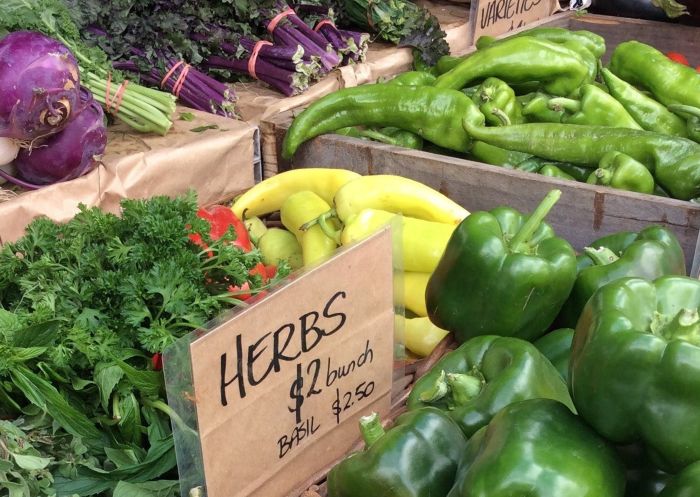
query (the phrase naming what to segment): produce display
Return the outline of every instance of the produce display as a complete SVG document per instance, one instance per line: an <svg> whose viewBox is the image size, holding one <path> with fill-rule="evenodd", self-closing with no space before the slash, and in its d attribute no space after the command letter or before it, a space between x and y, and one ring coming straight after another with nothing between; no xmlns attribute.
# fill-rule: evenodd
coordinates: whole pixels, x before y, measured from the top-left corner
<svg viewBox="0 0 700 497"><path fill-rule="evenodd" d="M687 200L700 197L700 100L700 73L687 65L670 58L653 47L634 40L622 42L613 49L609 67L602 67L601 58L606 49L604 38L592 32L543 27L530 29L502 39L485 36L476 41L477 50L462 57L444 56L431 68L425 68L424 77L411 73L397 77L398 84L389 82L339 90L313 103L295 118L283 142L283 156L289 160L304 141L328 132L353 135L343 130L354 127L357 137L403 146L374 135L386 127L395 127L422 137L425 149L461 156L503 167L538 173L546 176L609 186L614 188Z"/></svg>
<svg viewBox="0 0 700 497"><path fill-rule="evenodd" d="M202 205L204 192L123 200L111 213L82 205L67 223L35 218L16 242L0 241L0 497L178 497L223 494L208 472L211 464L244 494L264 494L279 481L307 497L700 497L700 281L689 272L677 221L622 226L625 218L568 239L561 229L560 190L553 189L523 210L507 198L488 212L453 201L449 175L439 170L403 177L399 153L386 169L397 174L357 174L366 164L289 169L213 205ZM326 133L455 156L562 180L700 202L700 75L682 55L628 39L606 54L605 39L592 32L540 26L500 38L482 35L471 54L450 57L438 21L420 6L405 0L337 0L290 4L282 0L186 1L5 0L0 18L0 167L0 176L28 190L74 179L93 169L104 152L110 115L138 131L167 134L178 97L185 105L236 118L232 80L258 79L286 95L297 94L338 66L363 61L370 36L414 48L415 68L386 81L343 89L321 98L296 115L281 147L288 160L310 139ZM279 392L287 426L255 463L219 457L220 441L206 448L207 435L223 436L244 410L266 423ZM393 227L393 311L389 284L371 271L376 288L341 286L368 259L353 245L388 227ZM373 314L358 311L329 314L331 302L359 292ZM336 294L311 312L284 309L291 298L308 306L319 286ZM227 311L253 306L243 314L255 328L239 326L234 341ZM335 272L316 267L339 254L362 256ZM673 17L685 16L684 5L666 0L653 3ZM340 341L302 357L348 322ZM169 361L176 345L193 346L176 368ZM276 322L258 321L255 310L294 317ZM230 441L244 448L265 444L254 429L250 439ZM220 343L233 343L231 371ZM248 464L236 479L227 476L232 464ZM341 319L335 329L326 328L320 317ZM289 293L262 299L289 282ZM239 381L236 400L224 389ZM255 392L269 374L278 378ZM386 298L378 306L379 282Z"/></svg>

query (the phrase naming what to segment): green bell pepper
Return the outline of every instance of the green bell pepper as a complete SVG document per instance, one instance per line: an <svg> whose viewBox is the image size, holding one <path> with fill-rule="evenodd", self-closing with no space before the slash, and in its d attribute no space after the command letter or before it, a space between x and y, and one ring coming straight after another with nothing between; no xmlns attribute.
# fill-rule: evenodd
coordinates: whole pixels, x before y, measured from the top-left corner
<svg viewBox="0 0 700 497"><path fill-rule="evenodd" d="M668 484L659 495L659 497L697 497L700 493L700 461L699 461L688 466L679 473L669 480Z"/></svg>
<svg viewBox="0 0 700 497"><path fill-rule="evenodd" d="M566 240L556 237L554 231L542 221L562 193L558 190L552 190L529 217L509 207L499 207L490 211L473 212L459 224L450 238L441 259L429 280L426 292L426 304L430 320L439 327L453 332L460 343L479 335L511 336L531 340L541 336L552 322L569 293L576 276L576 259L572 247Z"/></svg>
<svg viewBox="0 0 700 497"><path fill-rule="evenodd" d="M654 193L655 184L654 179L651 173L642 163L623 153L615 151L610 151L601 158L598 168L590 174L586 181L588 184L598 184L624 190L650 194Z"/></svg>
<svg viewBox="0 0 700 497"><path fill-rule="evenodd" d="M616 443L629 443L641 440L657 465L664 470L675 472L700 459L700 423L698 419L700 402L700 280L680 276L663 276L651 282L640 278L618 279L598 289L585 306L577 325L572 347L569 382L575 405L580 415L605 438Z"/></svg>
<svg viewBox="0 0 700 497"><path fill-rule="evenodd" d="M453 484L459 461L466 447L466 439L457 425L448 415L436 408L428 407L403 414L397 418L392 428L385 432L376 414L360 418L361 431L366 444L366 450L352 454L331 469L327 477L328 497L445 497Z"/></svg>
<svg viewBox="0 0 700 497"><path fill-rule="evenodd" d="M625 467L626 473L625 477L626 481L625 497L658 497L672 476L656 467L645 452L644 447L638 444L629 445L616 447L617 452Z"/></svg>
<svg viewBox="0 0 700 497"><path fill-rule="evenodd" d="M652 280L665 275L685 275L686 271L684 254L677 237L669 230L660 226L649 226L638 233L622 232L594 241L584 249L584 255L578 257L582 260L576 281L569 296L562 308L557 321L562 326L575 327L586 303L597 289L610 282L627 277L637 277Z"/></svg>
<svg viewBox="0 0 700 497"><path fill-rule="evenodd" d="M480 110L485 117L487 123L493 126L505 126L524 122L520 105L516 100L515 92L508 84L498 78L490 77L483 81L472 98L474 102L478 105Z"/></svg>
<svg viewBox="0 0 700 497"><path fill-rule="evenodd" d="M613 449L590 428L561 403L550 399L530 399L507 406L498 413L487 426L478 431L469 441L456 478L456 483L447 497L623 497L625 484L623 468Z"/></svg>
<svg viewBox="0 0 700 497"><path fill-rule="evenodd" d="M607 68L602 68L601 73L610 94L622 105L629 114L643 129L659 133L677 136L687 137L686 125L683 119L677 116L656 100L646 95L630 84L615 75Z"/></svg>
<svg viewBox="0 0 700 497"><path fill-rule="evenodd" d="M566 385L552 364L529 342L517 338L488 335L473 338L442 357L426 374L416 381L407 400L407 408L411 410L430 405L446 411L457 423L467 437L471 437L478 429L486 425L499 410L512 403L531 398L548 398L562 402L574 410Z"/></svg>
<svg viewBox="0 0 700 497"><path fill-rule="evenodd" d="M572 328L562 328L547 333L534 342L534 346L548 359L557 370L562 378L566 381L568 377L568 372L571 344L573 339L574 331Z"/></svg>
<svg viewBox="0 0 700 497"><path fill-rule="evenodd" d="M496 77L510 83L541 82L541 86L547 93L566 97L583 84L591 80L586 62L578 53L564 46L530 37L508 38L494 45L470 54L450 70L437 78L435 86L439 88L448 88L458 90L465 87L471 82L490 77Z"/></svg>
<svg viewBox="0 0 700 497"><path fill-rule="evenodd" d="M596 167L605 154L611 151L618 151L626 154L645 165L653 174L657 182L675 198L686 200L700 196L700 144L688 139L639 130L587 125L572 126L563 124L547 123L522 124L496 128L477 125L465 121L464 126L473 139L482 141L498 147L530 154L552 160Z"/></svg>
<svg viewBox="0 0 700 497"><path fill-rule="evenodd" d="M551 98L548 104L549 108L556 111L561 110L565 111L561 122L566 124L595 125L636 129L642 129L640 125L632 118L622 105L612 96L593 84L585 84L579 90L579 100L561 97Z"/></svg>

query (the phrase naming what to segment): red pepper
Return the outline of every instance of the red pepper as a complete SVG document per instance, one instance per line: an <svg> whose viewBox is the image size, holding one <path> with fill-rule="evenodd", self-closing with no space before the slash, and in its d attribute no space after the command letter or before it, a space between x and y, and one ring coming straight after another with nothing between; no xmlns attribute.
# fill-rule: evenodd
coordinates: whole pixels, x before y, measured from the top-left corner
<svg viewBox="0 0 700 497"><path fill-rule="evenodd" d="M259 263L248 271L250 276L260 275L262 280L263 285L268 283L269 279L275 276L276 272L276 265L270 265L267 266L262 263ZM244 282L242 285L232 286L234 285L229 286L229 291L234 293L249 290L250 286L248 282ZM232 296L243 301L247 300L253 296L251 293L240 293ZM264 290L255 295L262 296L268 292Z"/></svg>
<svg viewBox="0 0 700 497"><path fill-rule="evenodd" d="M155 371L161 371L163 366L162 354L160 353L155 353L152 357L151 359L153 368Z"/></svg>
<svg viewBox="0 0 700 497"><path fill-rule="evenodd" d="M666 55L670 59L678 63L680 63L687 66L690 64L689 63L686 57L681 53L673 51L669 51Z"/></svg>
<svg viewBox="0 0 700 497"><path fill-rule="evenodd" d="M229 207L221 205L215 205L208 208L200 208L197 212L197 216L210 222L210 236L213 240L217 240L222 237L232 225L236 234L236 238L233 242L233 245L240 247L243 251L248 252L253 248L247 231L244 224L233 212ZM194 233L189 236L194 243L206 249L205 245L200 234Z"/></svg>

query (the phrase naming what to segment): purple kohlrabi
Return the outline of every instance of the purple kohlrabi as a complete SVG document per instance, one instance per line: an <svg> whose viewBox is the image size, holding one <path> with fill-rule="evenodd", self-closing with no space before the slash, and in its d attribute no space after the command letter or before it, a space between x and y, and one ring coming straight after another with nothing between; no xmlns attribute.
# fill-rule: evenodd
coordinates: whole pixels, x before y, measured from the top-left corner
<svg viewBox="0 0 700 497"><path fill-rule="evenodd" d="M80 101L79 92L80 85L79 68L76 59L67 47L60 42L36 32L20 31L8 34L0 40L0 137L12 138L23 142L27 146L35 140L60 131L67 125L75 114Z"/></svg>

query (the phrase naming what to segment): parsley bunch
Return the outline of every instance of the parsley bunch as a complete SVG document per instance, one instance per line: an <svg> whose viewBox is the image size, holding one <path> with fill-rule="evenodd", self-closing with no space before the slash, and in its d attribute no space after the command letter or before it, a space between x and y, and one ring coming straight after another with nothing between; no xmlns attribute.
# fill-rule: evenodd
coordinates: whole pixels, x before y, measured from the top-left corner
<svg viewBox="0 0 700 497"><path fill-rule="evenodd" d="M179 198L158 197L147 200L123 200L120 217L81 205L80 212L65 225L39 218L29 225L23 238L0 249L0 418L25 418L39 415L48 416L56 429L44 436L69 440L86 449L80 454L66 455L65 444L47 443L40 462L53 473L55 488L60 495L120 495L147 481L154 495L164 495L163 490L174 486L169 480L151 481L163 477L176 477L174 449L170 426L171 411L165 401L163 374L153 367L152 355L218 315L222 310L240 303L227 289L248 282L253 293L263 288L261 277L248 273L261 259L258 251L245 252L230 243L236 236L232 229L216 242L209 235L209 223L198 217L195 194ZM188 235L199 233L207 248L192 244ZM80 460L80 464L69 464L71 458Z"/></svg>

